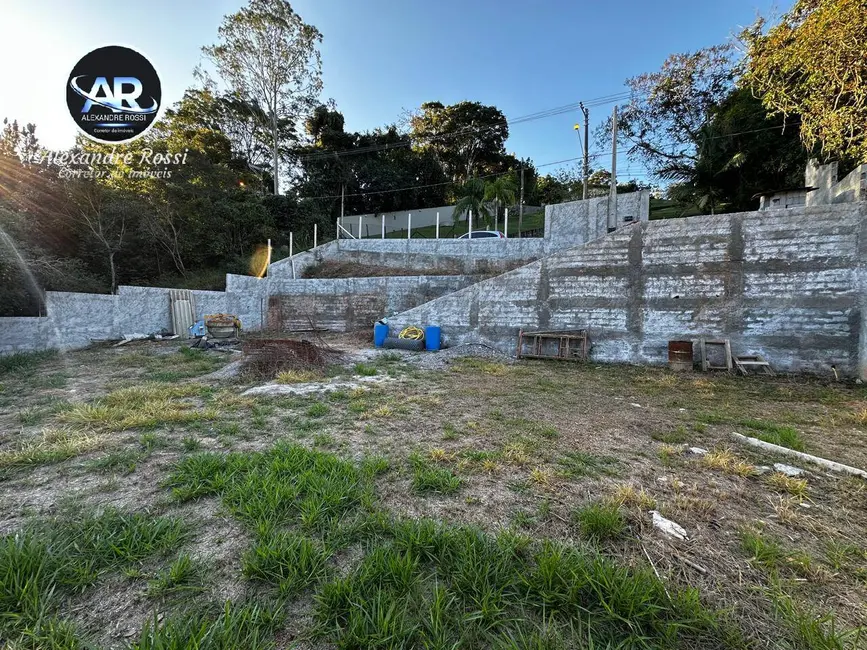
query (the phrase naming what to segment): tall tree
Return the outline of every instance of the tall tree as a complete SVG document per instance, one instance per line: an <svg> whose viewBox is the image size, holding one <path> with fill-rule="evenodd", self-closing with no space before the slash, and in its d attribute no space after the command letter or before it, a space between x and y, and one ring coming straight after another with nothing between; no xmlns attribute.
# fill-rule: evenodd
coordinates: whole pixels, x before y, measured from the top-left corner
<svg viewBox="0 0 867 650"><path fill-rule="evenodd" d="M506 117L498 108L475 102L464 101L447 107L439 102L429 102L422 104L420 110L409 118L413 146L418 150L432 152L440 163L447 176L458 184L474 176L502 171L506 154L504 145L509 133Z"/></svg>
<svg viewBox="0 0 867 650"><path fill-rule="evenodd" d="M694 53L676 54L669 56L658 71L643 74L626 80L632 95L629 103L620 108L618 119L619 140L628 146L628 154L638 159L653 174L662 177L673 167L679 169L696 163L702 128L710 118L713 111L732 91L736 75L733 47L729 45L720 45L703 49ZM602 147L610 145L610 119L597 130L597 139Z"/></svg>
<svg viewBox="0 0 867 650"><path fill-rule="evenodd" d="M225 17L219 29L219 43L203 48L203 52L213 63L217 71L236 96L251 105L261 107L267 116L271 130L273 185L275 194L279 194L280 152L280 138L281 122L296 123L310 108L321 90L321 61L318 45L322 39L320 32L314 27L305 23L286 0L250 0L248 5L237 12Z"/></svg>
<svg viewBox="0 0 867 650"><path fill-rule="evenodd" d="M863 0L797 0L792 10L782 16L780 23L765 33L766 21L761 18L741 35L749 49L745 79L767 108L775 114L800 116L800 134L808 149L820 148L825 157L841 157L852 162L867 161L867 54L867 3Z"/></svg>

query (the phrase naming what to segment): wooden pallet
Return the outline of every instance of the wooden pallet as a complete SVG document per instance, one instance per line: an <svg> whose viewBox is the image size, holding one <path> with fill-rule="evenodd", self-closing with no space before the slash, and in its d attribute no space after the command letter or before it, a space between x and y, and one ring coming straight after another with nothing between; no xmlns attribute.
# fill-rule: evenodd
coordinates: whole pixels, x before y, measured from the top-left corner
<svg viewBox="0 0 867 650"><path fill-rule="evenodd" d="M579 330L529 331L520 330L518 336L517 359L527 358L548 359L574 361L587 361L589 346L589 334L587 329ZM550 352L552 344L556 345L556 352ZM529 351L524 350L528 345Z"/></svg>
<svg viewBox="0 0 867 650"><path fill-rule="evenodd" d="M730 339L708 340L703 338L699 340L701 365L703 371L706 372L714 370L723 370L728 372L732 371L733 367ZM725 365L715 365L711 363L707 355L707 347L722 347L725 355Z"/></svg>
<svg viewBox="0 0 867 650"><path fill-rule="evenodd" d="M757 372L772 376L775 376L775 373L768 362L759 355L739 355L734 358L734 365L741 374L745 375L749 374L749 370L753 370Z"/></svg>

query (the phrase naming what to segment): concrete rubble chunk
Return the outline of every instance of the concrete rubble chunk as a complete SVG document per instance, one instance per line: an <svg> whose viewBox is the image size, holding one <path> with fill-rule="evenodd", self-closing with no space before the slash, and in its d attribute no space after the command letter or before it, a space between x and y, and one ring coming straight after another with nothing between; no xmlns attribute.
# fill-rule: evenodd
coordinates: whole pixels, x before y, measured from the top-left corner
<svg viewBox="0 0 867 650"><path fill-rule="evenodd" d="M771 467L763 465L759 465L754 468L753 475L762 475L768 473L773 469Z"/></svg>
<svg viewBox="0 0 867 650"><path fill-rule="evenodd" d="M805 474L805 470L789 465L781 463L774 463L773 469L778 472L782 473L790 477L796 477L801 476Z"/></svg>
<svg viewBox="0 0 867 650"><path fill-rule="evenodd" d="M704 455L708 453L708 450L705 449L700 447L689 447L688 451L693 454L698 455Z"/></svg>
<svg viewBox="0 0 867 650"><path fill-rule="evenodd" d="M687 540L688 538L686 530L681 526L675 522L665 518L657 511L654 510L649 512L652 516L652 522L655 527L668 537L681 540Z"/></svg>

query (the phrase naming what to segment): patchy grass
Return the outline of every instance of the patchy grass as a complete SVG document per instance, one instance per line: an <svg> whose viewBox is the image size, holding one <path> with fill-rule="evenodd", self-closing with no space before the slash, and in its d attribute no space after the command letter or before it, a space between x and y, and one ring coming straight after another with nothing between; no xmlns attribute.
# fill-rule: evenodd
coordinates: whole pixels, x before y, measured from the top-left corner
<svg viewBox="0 0 867 650"><path fill-rule="evenodd" d="M611 496L612 502L617 505L648 511L656 508L656 500L643 488L636 488L632 483L621 484L616 487Z"/></svg>
<svg viewBox="0 0 867 650"><path fill-rule="evenodd" d="M800 499L806 498L808 493L808 481L805 479L801 479L790 477L783 473L779 472L774 472L767 477L767 484L774 490L787 493Z"/></svg>
<svg viewBox="0 0 867 650"><path fill-rule="evenodd" d="M103 439L92 432L60 427L44 430L39 438L24 442L12 449L0 451L0 468L29 466L61 462L65 460L97 448L103 444Z"/></svg>
<svg viewBox="0 0 867 650"><path fill-rule="evenodd" d="M158 599L183 592L187 593L203 591L203 569L196 560L186 553L181 553L165 570L161 571L147 583L147 597Z"/></svg>
<svg viewBox="0 0 867 650"><path fill-rule="evenodd" d="M651 434L651 439L668 444L681 444L689 442L691 440L691 436L684 425L679 425L678 427L672 430L661 432L655 432Z"/></svg>
<svg viewBox="0 0 867 650"><path fill-rule="evenodd" d="M599 502L586 505L575 512L574 517L583 538L594 541L604 541L619 537L625 529L626 525L625 520L618 506L608 503Z"/></svg>
<svg viewBox="0 0 867 650"><path fill-rule="evenodd" d="M617 474L616 468L619 462L616 458L609 456L602 456L576 451L562 454L557 460L563 476L573 479L588 477L597 477L603 475L613 476Z"/></svg>
<svg viewBox="0 0 867 650"><path fill-rule="evenodd" d="M17 535L10 535L0 540L0 609L6 614L0 618L0 634L14 647L81 648L75 625L61 617L63 595L92 586L102 573L119 569L175 547L184 539L186 532L179 519L147 516L109 509L98 515L76 512L64 517L35 523Z"/></svg>
<svg viewBox="0 0 867 650"><path fill-rule="evenodd" d="M742 477L752 476L755 472L755 467L737 456L729 449L721 449L711 451L701 457L702 464L708 468L722 471L726 473Z"/></svg>
<svg viewBox="0 0 867 650"><path fill-rule="evenodd" d="M354 374L362 376L375 376L378 372L377 368L372 365L361 363L356 363L353 368Z"/></svg>
<svg viewBox="0 0 867 650"><path fill-rule="evenodd" d="M450 469L431 466L429 461L419 454L409 456L413 474L412 487L416 493L427 493L452 494L458 491L463 483L462 479L454 474Z"/></svg>
<svg viewBox="0 0 867 650"><path fill-rule="evenodd" d="M751 430L757 433L753 436L763 441L792 449L798 451L805 451L805 444L801 435L797 430L789 426L784 426L761 420L745 419L738 421L738 424Z"/></svg>
<svg viewBox="0 0 867 650"><path fill-rule="evenodd" d="M56 350L49 350L45 351L41 351L17 353L9 355L0 356L0 377L13 374L19 375L25 373L31 372L45 362L57 359L59 352Z"/></svg>

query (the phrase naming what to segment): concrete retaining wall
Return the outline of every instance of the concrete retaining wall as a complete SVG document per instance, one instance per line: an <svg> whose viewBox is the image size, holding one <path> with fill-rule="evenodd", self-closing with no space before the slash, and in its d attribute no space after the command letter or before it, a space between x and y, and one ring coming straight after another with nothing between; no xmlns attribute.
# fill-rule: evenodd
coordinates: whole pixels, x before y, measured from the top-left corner
<svg viewBox="0 0 867 650"><path fill-rule="evenodd" d="M379 318L410 309L428 301L467 287L475 281L472 276L419 276L356 278L330 280L314 279L291 281L272 280L269 289L267 325L269 329L284 331L303 329L313 326L339 331L368 328Z"/></svg>
<svg viewBox="0 0 867 650"><path fill-rule="evenodd" d="M393 326L440 324L449 343L482 341L514 355L518 329L590 328L593 342L592 358L600 361L665 364L669 338L730 337L735 354L762 354L777 370L815 372L829 375L834 364L840 372L867 378L867 300L865 294L867 247L867 204L854 204L700 217L635 224L582 247L573 248L433 301L390 319Z"/></svg>

